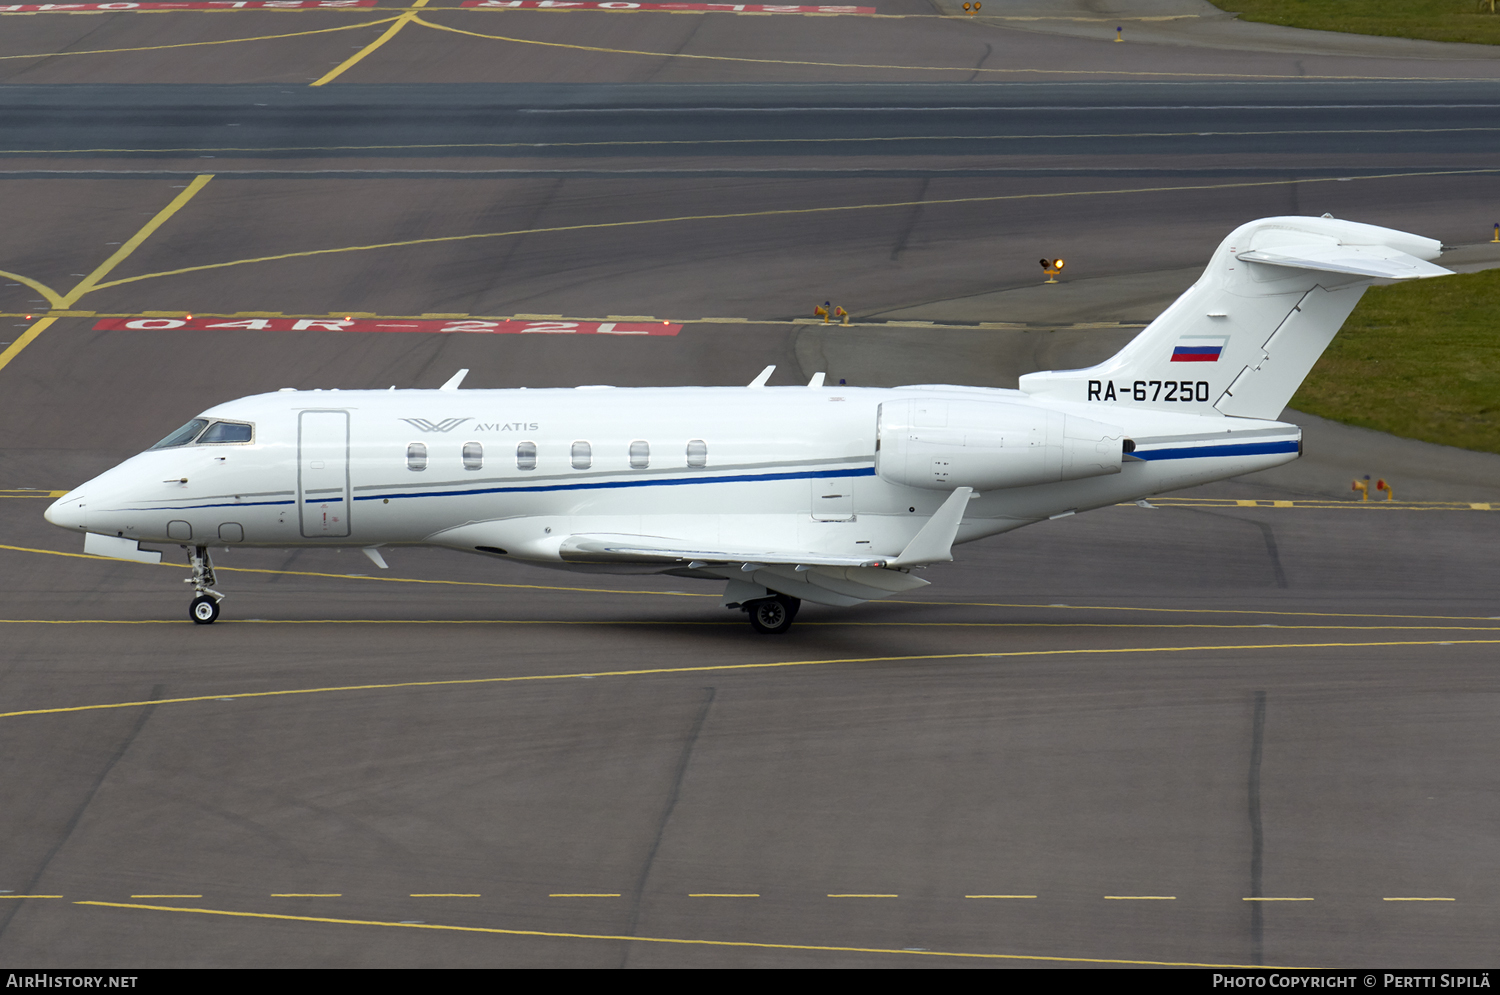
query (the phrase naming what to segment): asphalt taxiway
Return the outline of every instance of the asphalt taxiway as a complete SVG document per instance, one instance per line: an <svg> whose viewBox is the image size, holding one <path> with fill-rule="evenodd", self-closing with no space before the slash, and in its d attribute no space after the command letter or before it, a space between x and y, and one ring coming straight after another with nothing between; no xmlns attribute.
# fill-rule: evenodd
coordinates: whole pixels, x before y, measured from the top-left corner
<svg viewBox="0 0 1500 995"><path fill-rule="evenodd" d="M1484 966L1498 925L1493 650L1500 645L1494 459L1364 439L1319 423L1322 477L1263 477L1042 524L959 550L919 596L842 611L808 607L787 637L760 638L694 581L560 573L419 550L390 551L385 573L354 552L218 551L226 614L212 627L188 623L179 549L158 567L92 558L40 516L50 496L129 456L216 400L282 387L435 386L464 366L472 387L745 383L767 363L787 385L821 371L864 384L934 381L1005 384L1019 371L1106 355L1154 313L1156 299L1239 222L1266 214L1326 211L1467 244L1489 237L1495 61L1125 45L945 19L910 4L871 19L437 10L422 19L511 42L425 27L403 9L7 17L0 54L139 50L0 60L7 91L0 170L9 219L0 240L0 741L0 962L10 966L792 966L1132 964ZM97 328L112 316L672 319L676 336L413 334ZM1354 461L1392 459L1433 493L1385 507L1329 500ZM1031 290L1039 254L1068 256L1070 277L1114 282L1109 293L1060 298L1053 318ZM988 70L1024 70L1047 85L952 87ZM844 330L803 320L832 297L863 322ZM823 83L812 96L770 83Z"/></svg>

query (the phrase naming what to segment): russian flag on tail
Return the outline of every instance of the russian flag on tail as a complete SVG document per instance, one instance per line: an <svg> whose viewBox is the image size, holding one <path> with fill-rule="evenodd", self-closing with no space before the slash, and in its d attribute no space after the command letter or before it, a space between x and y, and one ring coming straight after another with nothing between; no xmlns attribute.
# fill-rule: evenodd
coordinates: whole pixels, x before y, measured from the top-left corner
<svg viewBox="0 0 1500 995"><path fill-rule="evenodd" d="M1228 342L1228 336L1214 336L1188 335L1181 337L1174 347L1170 362L1217 362Z"/></svg>

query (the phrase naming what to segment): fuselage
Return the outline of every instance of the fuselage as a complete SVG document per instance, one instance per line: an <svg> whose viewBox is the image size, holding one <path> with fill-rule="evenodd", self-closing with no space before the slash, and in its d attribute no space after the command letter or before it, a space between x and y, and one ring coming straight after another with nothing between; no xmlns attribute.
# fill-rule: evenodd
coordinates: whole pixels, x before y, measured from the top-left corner
<svg viewBox="0 0 1500 995"><path fill-rule="evenodd" d="M881 468L877 442L881 406L913 399L957 406L978 401L1024 406L1037 418L1108 419L1127 439L1127 453L1108 473L983 491L968 505L956 541L969 541L1033 522L1275 466L1297 457L1301 430L1280 422L1146 410L1104 409L1092 404L1034 398L1017 391L943 386L881 388L811 387L326 391L283 390L220 404L198 416L206 422L250 427L216 433L245 441L201 441L148 450L66 494L47 511L49 520L64 527L147 542L256 547L436 545L556 566L601 567L569 561L562 544L569 535L606 533L736 549L793 549L834 555L897 554L950 494L952 486L913 486Z"/></svg>

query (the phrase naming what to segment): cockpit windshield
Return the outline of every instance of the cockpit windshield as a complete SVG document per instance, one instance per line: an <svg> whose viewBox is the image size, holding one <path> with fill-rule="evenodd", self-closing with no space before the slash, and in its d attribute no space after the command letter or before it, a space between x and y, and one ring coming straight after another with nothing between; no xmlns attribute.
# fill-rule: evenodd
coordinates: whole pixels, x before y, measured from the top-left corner
<svg viewBox="0 0 1500 995"><path fill-rule="evenodd" d="M214 421L210 426L209 419L195 418L153 446L152 450L186 446L192 444L243 444L253 442L253 425L249 423L224 421Z"/></svg>
<svg viewBox="0 0 1500 995"><path fill-rule="evenodd" d="M252 426L246 423L228 422L220 421L215 423L197 440L198 444L248 443L252 441Z"/></svg>
<svg viewBox="0 0 1500 995"><path fill-rule="evenodd" d="M206 419L194 418L150 448L154 450L177 447L186 445L192 442L208 423Z"/></svg>

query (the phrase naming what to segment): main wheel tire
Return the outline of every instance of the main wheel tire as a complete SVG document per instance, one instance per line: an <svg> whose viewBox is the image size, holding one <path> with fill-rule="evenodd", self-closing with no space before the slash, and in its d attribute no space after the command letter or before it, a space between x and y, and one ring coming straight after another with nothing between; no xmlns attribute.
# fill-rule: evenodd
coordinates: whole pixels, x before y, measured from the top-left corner
<svg viewBox="0 0 1500 995"><path fill-rule="evenodd" d="M800 600L782 596L753 601L748 608L750 624L755 631L762 634L782 634L790 629L800 604Z"/></svg>
<svg viewBox="0 0 1500 995"><path fill-rule="evenodd" d="M205 595L194 599L190 605L189 615L193 622L199 624L211 624L219 617L220 611L218 603L214 598Z"/></svg>

